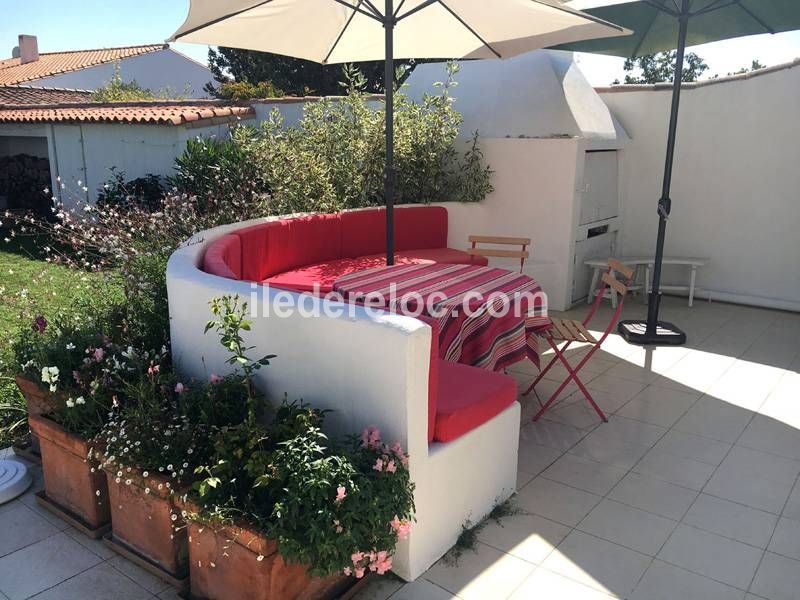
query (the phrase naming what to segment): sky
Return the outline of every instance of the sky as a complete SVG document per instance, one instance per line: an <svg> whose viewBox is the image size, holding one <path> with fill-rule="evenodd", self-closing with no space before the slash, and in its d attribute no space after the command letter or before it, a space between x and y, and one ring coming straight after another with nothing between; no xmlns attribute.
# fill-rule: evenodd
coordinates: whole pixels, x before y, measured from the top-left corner
<svg viewBox="0 0 800 600"><path fill-rule="evenodd" d="M189 0L0 0L2 15L0 22L0 58L9 57L20 33L37 35L40 52L155 43L163 42L181 25L188 11ZM763 35L724 41L690 48L704 59L711 69L703 76L724 75L750 65L754 58L769 66L800 58L800 31L773 35ZM578 54L577 61L592 84L602 86L624 77L623 59L596 55ZM203 63L207 60L208 46L181 43L172 45L175 49Z"/></svg>

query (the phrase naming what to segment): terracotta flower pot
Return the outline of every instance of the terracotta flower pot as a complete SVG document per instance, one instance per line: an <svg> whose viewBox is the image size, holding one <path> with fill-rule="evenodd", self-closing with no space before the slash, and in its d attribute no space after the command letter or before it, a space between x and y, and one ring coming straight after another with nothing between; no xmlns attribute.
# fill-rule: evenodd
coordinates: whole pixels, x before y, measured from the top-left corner
<svg viewBox="0 0 800 600"><path fill-rule="evenodd" d="M180 517L180 509L176 508L166 485L169 480L159 475L148 474L147 478L134 470L128 472L126 467L118 470L109 467L106 471L114 543L120 543L173 578L182 579L188 575L188 537L185 523ZM117 475L121 469L122 475Z"/></svg>
<svg viewBox="0 0 800 600"><path fill-rule="evenodd" d="M324 578L312 577L305 566L297 564L287 564L278 552L276 543L254 530L242 527L216 528L195 522L189 522L190 591L192 598L212 600L313 600L338 597L354 583L350 578L335 575Z"/></svg>
<svg viewBox="0 0 800 600"><path fill-rule="evenodd" d="M37 434L40 440L46 500L67 512L67 516L77 520L86 530L99 531L110 521L108 494L105 474L99 469L93 470L87 459L91 447L89 443L76 435L69 433L53 420L41 415L29 415L29 424L33 432Z"/></svg>
<svg viewBox="0 0 800 600"><path fill-rule="evenodd" d="M26 401L28 415L40 415L49 413L53 411L55 407L55 402L48 389L45 388L21 374L17 374L15 378L16 383ZM35 456L40 456L40 445L38 436L32 432L30 446L27 450Z"/></svg>

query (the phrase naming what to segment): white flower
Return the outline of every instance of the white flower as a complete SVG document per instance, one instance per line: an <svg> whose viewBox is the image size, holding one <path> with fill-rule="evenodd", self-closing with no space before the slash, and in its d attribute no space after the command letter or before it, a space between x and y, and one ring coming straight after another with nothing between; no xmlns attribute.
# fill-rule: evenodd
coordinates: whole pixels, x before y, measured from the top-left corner
<svg viewBox="0 0 800 600"><path fill-rule="evenodd" d="M41 378L43 383L54 383L58 381L59 373L59 369L54 366L50 367L43 367L41 373Z"/></svg>
<svg viewBox="0 0 800 600"><path fill-rule="evenodd" d="M74 408L75 404L75 403L72 398L70 398L66 400L66 406L69 408Z"/></svg>
<svg viewBox="0 0 800 600"><path fill-rule="evenodd" d="M71 342L66 345L66 350L71 351L69 350L74 350L76 346L72 343Z"/></svg>
<svg viewBox="0 0 800 600"><path fill-rule="evenodd" d="M75 399L75 404L78 405L83 405L85 404L85 400L83 396L79 396L79 397Z"/></svg>

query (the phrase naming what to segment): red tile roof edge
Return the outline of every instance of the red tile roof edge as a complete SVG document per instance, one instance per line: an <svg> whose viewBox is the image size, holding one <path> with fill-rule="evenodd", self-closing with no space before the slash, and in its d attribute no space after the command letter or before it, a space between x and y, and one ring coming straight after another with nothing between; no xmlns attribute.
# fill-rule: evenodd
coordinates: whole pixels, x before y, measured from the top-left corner
<svg viewBox="0 0 800 600"><path fill-rule="evenodd" d="M248 104L235 104L201 100L196 102L179 101L173 102L97 103L64 103L44 105L0 105L0 123L112 123L170 125L181 125L192 127L236 121L242 118L249 119L255 117L255 109Z"/></svg>

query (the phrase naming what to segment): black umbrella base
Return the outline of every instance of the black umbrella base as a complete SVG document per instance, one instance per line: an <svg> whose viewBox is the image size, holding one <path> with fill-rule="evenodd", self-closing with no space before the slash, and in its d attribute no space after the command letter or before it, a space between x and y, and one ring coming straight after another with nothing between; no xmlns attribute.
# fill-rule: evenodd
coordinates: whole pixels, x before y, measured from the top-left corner
<svg viewBox="0 0 800 600"><path fill-rule="evenodd" d="M683 331L673 324L667 322L659 321L655 332L647 332L647 322L644 320L625 320L618 323L618 332L628 343L640 345L663 345L676 346L686 344L686 335Z"/></svg>

